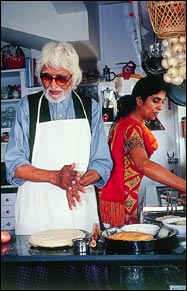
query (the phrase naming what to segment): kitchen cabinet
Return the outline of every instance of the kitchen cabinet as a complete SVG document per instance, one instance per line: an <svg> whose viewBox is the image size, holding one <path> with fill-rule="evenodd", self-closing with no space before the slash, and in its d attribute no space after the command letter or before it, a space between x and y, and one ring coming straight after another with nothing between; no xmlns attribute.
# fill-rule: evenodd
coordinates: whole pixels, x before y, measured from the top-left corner
<svg viewBox="0 0 187 291"><path fill-rule="evenodd" d="M15 113L17 105L20 99L21 98L26 94L25 79L25 69L12 69L10 70L1 70L1 161L4 160L4 154L6 147L7 143L7 139L5 138L4 140L3 135L7 136L9 133L11 128Z"/></svg>
<svg viewBox="0 0 187 291"><path fill-rule="evenodd" d="M132 1L124 1L123 3L119 3L107 4L100 5L100 30L101 52L101 67L104 68L106 64L111 70L117 74L122 72L123 64L119 65L115 65L118 63L122 63L132 61L137 65L135 72L138 74L142 74L141 61L141 57L140 53L138 40L136 27L133 9L133 6L130 2Z"/></svg>
<svg viewBox="0 0 187 291"><path fill-rule="evenodd" d="M2 230L13 231L15 230L15 205L17 189L16 187L6 188L6 185L5 187L1 186L1 228Z"/></svg>
<svg viewBox="0 0 187 291"><path fill-rule="evenodd" d="M1 161L4 161L4 154L6 149L7 141L7 140L12 124L16 110L19 101L23 96L37 92L43 88L41 87L35 87L27 88L26 85L26 70L24 69L13 69L9 70L1 70Z"/></svg>
<svg viewBox="0 0 187 291"><path fill-rule="evenodd" d="M21 87L21 96L20 94L19 98L24 96L26 92L26 88L25 84L26 84L25 78L25 74L26 74L24 67L23 69L15 69L5 70L1 70L1 81L2 89L8 87L8 85L20 85ZM2 95L1 98L2 100Z"/></svg>

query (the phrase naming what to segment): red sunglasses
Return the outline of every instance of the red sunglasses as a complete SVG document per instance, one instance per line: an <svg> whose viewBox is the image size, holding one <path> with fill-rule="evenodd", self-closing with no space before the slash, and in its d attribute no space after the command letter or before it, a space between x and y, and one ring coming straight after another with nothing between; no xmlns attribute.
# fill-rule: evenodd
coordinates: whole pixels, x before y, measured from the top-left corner
<svg viewBox="0 0 187 291"><path fill-rule="evenodd" d="M54 79L57 84L57 85L61 86L65 86L68 82L71 79L72 75L68 78L66 76L62 75L57 75L56 77L52 77L50 74L46 73L42 73L41 72L40 77L43 83L51 83L53 79Z"/></svg>

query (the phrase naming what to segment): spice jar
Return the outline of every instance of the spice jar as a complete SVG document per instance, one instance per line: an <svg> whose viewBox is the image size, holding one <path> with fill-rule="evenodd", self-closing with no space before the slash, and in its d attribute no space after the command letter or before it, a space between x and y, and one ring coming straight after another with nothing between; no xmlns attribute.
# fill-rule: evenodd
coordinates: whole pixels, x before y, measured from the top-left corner
<svg viewBox="0 0 187 291"><path fill-rule="evenodd" d="M3 135L1 141L4 142L8 142L9 136L9 132L3 132Z"/></svg>

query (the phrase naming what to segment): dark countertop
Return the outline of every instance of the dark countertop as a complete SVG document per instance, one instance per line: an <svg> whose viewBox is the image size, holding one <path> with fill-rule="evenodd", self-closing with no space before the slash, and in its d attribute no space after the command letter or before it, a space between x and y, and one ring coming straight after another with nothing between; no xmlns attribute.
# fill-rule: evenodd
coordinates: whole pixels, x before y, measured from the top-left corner
<svg viewBox="0 0 187 291"><path fill-rule="evenodd" d="M128 264L134 264L135 261L138 265L143 263L149 265L153 264L158 264L168 262L178 264L186 264L186 253L185 249L180 246L175 250L172 250L172 252L167 254L138 254L126 255L110 254L106 254L105 249L97 250L92 249L90 255L74 255L72 247L50 248L32 247L29 243L27 235L17 235L12 234L10 242L5 244L1 244L1 263L36 262L62 262L66 263L75 262L83 263L85 262L101 264L111 263ZM186 239L182 239L183 242Z"/></svg>
<svg viewBox="0 0 187 291"><path fill-rule="evenodd" d="M28 236L22 236L11 234L11 241L5 244L1 244L1 283L1 290L186 290L186 283L185 279L186 269L186 253L184 248L180 247L167 254L131 254L133 255L106 254L106 249L103 248L91 251L90 255L74 255L72 247L52 248L46 248L32 247L29 243ZM175 289L177 284L179 289Z"/></svg>

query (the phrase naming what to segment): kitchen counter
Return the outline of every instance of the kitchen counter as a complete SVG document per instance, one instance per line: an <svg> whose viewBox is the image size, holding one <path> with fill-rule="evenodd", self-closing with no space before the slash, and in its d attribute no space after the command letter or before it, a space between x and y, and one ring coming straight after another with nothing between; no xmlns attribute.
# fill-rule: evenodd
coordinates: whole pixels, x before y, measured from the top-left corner
<svg viewBox="0 0 187 291"><path fill-rule="evenodd" d="M119 255L115 254L111 255L106 254L105 249L97 250L92 249L90 255L81 255L83 256L73 254L73 248L71 247L51 248L33 247L29 244L28 237L30 236L24 235L17 235L12 234L10 242L5 244L1 244L1 262L6 263L13 262L11 263L22 262L69 262L79 262L102 263L108 263L115 262L119 263L128 264L134 261L141 264L143 262L147 264L152 264L154 260L154 262L163 262L167 260L169 262L183 263L186 259L185 250L180 247L172 251L168 254L151 254ZM185 240L185 238L178 238L179 242Z"/></svg>
<svg viewBox="0 0 187 291"><path fill-rule="evenodd" d="M88 276L88 271L93 276L93 268L96 275L94 275L95 280L102 282L102 287L99 287L101 283L97 283L95 287L87 287L81 286L80 289L75 289L75 286L71 289L66 285L68 290L92 290L116 290L122 288L121 290L133 290L132 281L128 281L131 277L133 272L135 280L133 284L139 284L143 284L140 290L151 290L152 287L156 290L170 290L171 286L178 284L181 290L186 290L185 287L186 257L185 250L179 248L167 254L142 254L128 255L106 254L105 249L92 251L90 255L73 255L73 247L53 248L48 249L39 247L36 248L31 246L28 241L28 236L12 235L11 241L6 244L1 244L1 264L3 267L1 273L3 285L11 284L0 290L12 290L13 286L19 290L50 290L45 287L45 282L49 279L49 269L54 268L53 272L56 276L57 272L61 272L71 267L78 269L79 276L85 277L81 268L92 268L86 271ZM157 274L157 271L163 270L163 275L158 287L154 280L148 283L146 278ZM110 280L105 282L104 275L97 275L105 272L109 273ZM31 274L35 279L35 287L32 289L30 278ZM56 289L47 281L46 284L55 290L66 290L61 287ZM18 283L24 285L23 289L17 286ZM37 284L43 284L43 287L39 288ZM138 282L143 275L143 282ZM123 279L127 277L127 282ZM129 283L131 287L127 286ZM46 268L44 273L43 269Z"/></svg>

